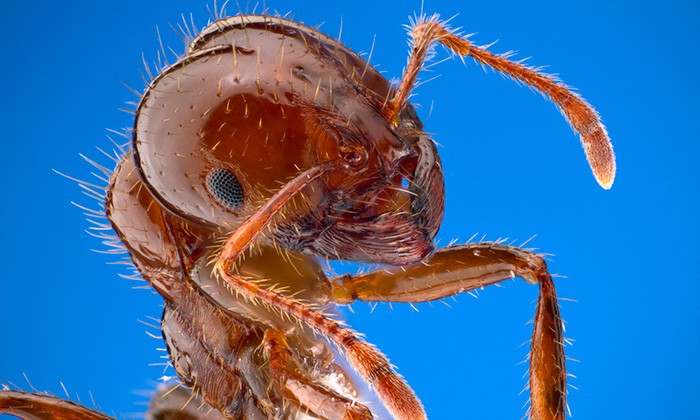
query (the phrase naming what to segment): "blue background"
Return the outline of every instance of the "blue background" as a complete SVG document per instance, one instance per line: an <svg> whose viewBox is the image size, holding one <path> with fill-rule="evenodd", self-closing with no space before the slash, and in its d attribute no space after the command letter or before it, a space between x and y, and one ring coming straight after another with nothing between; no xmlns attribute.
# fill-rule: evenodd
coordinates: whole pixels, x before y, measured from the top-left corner
<svg viewBox="0 0 700 420"><path fill-rule="evenodd" d="M618 155L618 177L611 191L601 190L591 175L577 139L553 105L539 95L473 63L450 59L433 68L438 78L417 89L414 100L439 144L446 172L447 205L440 243L484 235L486 239L511 238L518 243L536 235L530 245L552 254L551 271L568 277L557 281L559 295L576 301L561 304L573 346L567 347L572 375L569 402L575 418L699 418L700 322L697 242L700 238L698 103L699 8L695 2L589 2L426 1L426 10L450 17L481 45L500 40L491 51L517 50L534 65L544 65L587 98L603 116ZM137 98L118 82L141 89L141 54L153 61L158 49L156 24L172 48L183 49L167 24L180 22L180 14L192 12L200 28L209 18L203 2L167 1L3 2L0 11L3 154L0 170L0 218L2 275L0 279L0 380L28 388L23 373L39 388L62 394L60 382L86 402L92 397L107 413L122 417L138 416L163 369L148 364L160 362L162 343L147 336L144 331L159 332L136 321L160 316L159 297L117 276L124 268L105 264L116 259L89 250L105 248L83 232L88 223L70 201L91 205L74 183L52 172L52 168L79 178L90 178L91 169L77 154L100 157L95 147L110 148L106 129L131 125L131 116L116 110ZM372 314L367 304L357 304L347 320L388 355L417 392L432 419L457 417L515 419L525 414L525 359L537 289L518 280L480 292L478 300L466 295L448 303L418 304L419 313L403 305L379 305ZM354 50L368 51L377 35L372 62L390 78L399 78L407 56L405 22L422 7L419 1L292 2L279 0L269 5L336 36L342 19L344 41ZM449 56L440 47L438 59Z"/></svg>

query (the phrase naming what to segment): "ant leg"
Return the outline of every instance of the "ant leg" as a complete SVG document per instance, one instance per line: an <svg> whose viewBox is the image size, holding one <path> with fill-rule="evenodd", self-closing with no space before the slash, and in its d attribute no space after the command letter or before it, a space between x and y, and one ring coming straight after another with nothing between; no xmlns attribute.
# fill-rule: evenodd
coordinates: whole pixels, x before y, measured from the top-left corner
<svg viewBox="0 0 700 420"><path fill-rule="evenodd" d="M518 276L534 285L544 276L548 276L546 264L542 257L534 253L515 247L494 243L485 242L446 247L439 249L422 261L408 266L388 267L358 275L345 275L330 279L333 286L332 299L335 303L346 304L357 300L373 302L408 302L412 303L432 301L467 291L480 288Z"/></svg>
<svg viewBox="0 0 700 420"><path fill-rule="evenodd" d="M437 41L461 57L469 56L479 63L490 67L528 85L551 98L573 128L580 136L589 164L598 183L605 189L609 189L614 182L616 168L614 154L607 132L596 111L584 99L553 77L540 72L536 69L508 59L508 54L496 55L481 47L475 46L465 38L454 33L445 27L436 16L428 18L422 18L412 26L410 33L413 41L409 61L393 98L385 109L385 118L394 124L398 123L398 117L406 104L417 79L418 73L422 69L433 43Z"/></svg>
<svg viewBox="0 0 700 420"><path fill-rule="evenodd" d="M0 390L0 414L7 414L21 418L28 419L64 419L77 418L89 420L106 420L112 418L101 413L78 404L71 401L61 399L52 395L11 390Z"/></svg>
<svg viewBox="0 0 700 420"><path fill-rule="evenodd" d="M545 262L541 256L519 248L493 243L476 243L467 245L453 246L440 249L422 262L407 266L382 269L359 275L344 275L331 279L332 286L331 299L334 303L347 304L357 300L375 302L424 302L438 299L475 289L516 277L520 277L531 283L539 283L540 291L535 318L530 355L530 383L531 405L529 413L531 419L564 419L566 406L566 376L562 324L555 288Z"/></svg>
<svg viewBox="0 0 700 420"><path fill-rule="evenodd" d="M360 338L357 333L345 326L342 322L332 319L316 306L305 303L271 289L266 288L255 282L235 275L234 264L237 259L269 225L287 203L306 186L320 176L336 169L340 163L331 161L311 168L299 174L278 191L259 209L234 231L226 242L214 266L214 271L236 295L250 302L262 304L281 314L294 318L307 325L336 344L367 383L373 386L381 400L397 419L416 420L425 419L426 415L421 403L411 388L393 368L387 357L376 348Z"/></svg>
<svg viewBox="0 0 700 420"><path fill-rule="evenodd" d="M352 420L371 420L373 417L370 411L365 406L340 395L320 385L312 383L301 371L287 343L283 333L274 329L267 329L263 341L263 351L268 364L270 378L275 382L284 397L296 403L302 411L307 411L322 418Z"/></svg>

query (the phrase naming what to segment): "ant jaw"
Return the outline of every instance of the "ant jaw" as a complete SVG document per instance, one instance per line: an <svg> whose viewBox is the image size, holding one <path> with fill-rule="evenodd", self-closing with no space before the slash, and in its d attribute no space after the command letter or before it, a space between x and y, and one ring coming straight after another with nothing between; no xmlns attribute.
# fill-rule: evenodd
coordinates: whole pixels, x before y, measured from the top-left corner
<svg viewBox="0 0 700 420"><path fill-rule="evenodd" d="M373 264L402 265L417 263L431 254L435 247L433 241L441 225L444 209L444 181L439 157L434 143L428 136L420 134L412 145L413 152L397 161L394 174L381 186L370 189L367 193L355 198L345 205L338 201L330 207L330 213L320 219L332 219L332 224L310 242L305 244L308 249L325 257ZM382 185L378 180L374 185Z"/></svg>
<svg viewBox="0 0 700 420"><path fill-rule="evenodd" d="M407 265L421 261L433 252L435 248L432 236L424 229L417 226L415 218L403 212L384 213L362 221L339 220L317 238L311 245L314 253L333 259L337 259L374 264L397 265Z"/></svg>

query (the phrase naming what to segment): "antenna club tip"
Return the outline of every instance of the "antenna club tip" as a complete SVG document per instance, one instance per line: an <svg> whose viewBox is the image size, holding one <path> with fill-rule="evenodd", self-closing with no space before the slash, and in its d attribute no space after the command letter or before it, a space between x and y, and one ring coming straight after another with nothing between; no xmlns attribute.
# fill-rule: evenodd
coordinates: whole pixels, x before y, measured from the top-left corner
<svg viewBox="0 0 700 420"><path fill-rule="evenodd" d="M610 190L615 180L616 170L614 160L611 165L602 167L595 167L593 172L597 182L602 188L606 190Z"/></svg>

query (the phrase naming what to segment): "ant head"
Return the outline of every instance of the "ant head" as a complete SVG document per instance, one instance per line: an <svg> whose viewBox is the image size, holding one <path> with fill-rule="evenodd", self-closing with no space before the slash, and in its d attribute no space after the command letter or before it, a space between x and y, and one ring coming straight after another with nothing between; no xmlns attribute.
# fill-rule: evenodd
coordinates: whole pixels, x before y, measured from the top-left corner
<svg viewBox="0 0 700 420"><path fill-rule="evenodd" d="M150 84L139 105L135 123L133 146L136 166L147 188L163 207L187 222L231 232L262 205L283 185L305 169L335 160L339 167L299 191L277 221L276 240L290 249L309 251L326 257L381 263L400 263L419 260L432 251L432 241L442 221L444 187L439 159L433 142L426 136L410 103L388 122L385 107L394 90L390 83L355 53L312 28L283 19L260 16L236 17L215 22L191 43L184 57L161 72Z"/></svg>

